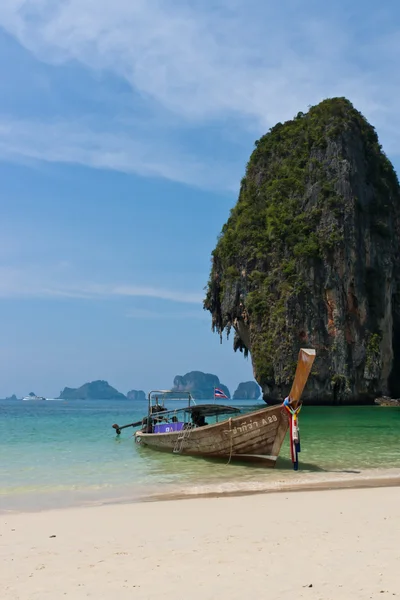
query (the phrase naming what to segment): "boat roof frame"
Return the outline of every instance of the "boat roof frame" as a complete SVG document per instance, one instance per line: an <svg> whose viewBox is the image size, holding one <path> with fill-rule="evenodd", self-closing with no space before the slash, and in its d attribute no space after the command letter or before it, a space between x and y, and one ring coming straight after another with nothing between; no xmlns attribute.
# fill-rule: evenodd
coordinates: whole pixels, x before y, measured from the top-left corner
<svg viewBox="0 0 400 600"><path fill-rule="evenodd" d="M166 417L178 413L188 413L193 414L193 412L199 412L200 415L207 416L216 416L224 414L238 414L242 411L238 408L226 405L222 405L214 403L202 404L197 405L191 394L191 393L187 391L161 390L153 390L148 393L148 416L151 417L152 397L155 394L160 394L164 398L166 394L171 394L178 397L188 398L188 405L183 407L166 410L161 411L161 414ZM158 404L158 397L157 400L157 405Z"/></svg>
<svg viewBox="0 0 400 600"><path fill-rule="evenodd" d="M179 397L188 399L188 405L180 408L175 408L161 411L163 416L168 417L179 412L192 414L197 411L198 411L200 415L211 417L212 416L235 414L239 414L241 412L239 408L222 404L197 404L190 392L186 391L164 390L151 390L148 394L148 417L152 416L151 408L152 406L152 398L154 394L158 394L162 396L164 401L165 396L165 395L170 394L179 400ZM159 404L157 397L156 404ZM164 406L164 402L163 402L162 406Z"/></svg>
<svg viewBox="0 0 400 600"><path fill-rule="evenodd" d="M151 390L148 394L148 417L150 417L152 413L151 414L152 400L152 396L155 394L160 394L163 398L163 402L162 406L164 406L164 398L166 394L172 394L176 395L180 395L185 398L187 397L188 401L188 406L190 407L192 401L195 405L196 404L189 391L184 391L162 390L158 389L159 390ZM165 414L172 412L176 412L176 409L171 411L161 411ZM156 405L159 404L157 397Z"/></svg>

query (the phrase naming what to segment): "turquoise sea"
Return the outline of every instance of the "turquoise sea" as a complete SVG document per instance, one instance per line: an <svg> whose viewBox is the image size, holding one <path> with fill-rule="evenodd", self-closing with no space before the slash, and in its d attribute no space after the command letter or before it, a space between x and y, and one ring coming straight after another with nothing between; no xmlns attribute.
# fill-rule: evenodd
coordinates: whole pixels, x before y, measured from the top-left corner
<svg viewBox="0 0 400 600"><path fill-rule="evenodd" d="M151 499L160 496L269 490L293 485L346 482L361 484L369 479L400 477L400 409L377 407L303 407L300 418L302 448L299 472L293 472L287 441L275 469L239 464L165 454L134 444L132 428L124 430L118 438L111 426L114 422L120 425L141 419L146 412L146 403L125 401L49 401L42 402L0 401L0 510L30 510L80 504ZM255 407L253 401L229 401L247 412ZM266 406L260 401L256 407Z"/></svg>

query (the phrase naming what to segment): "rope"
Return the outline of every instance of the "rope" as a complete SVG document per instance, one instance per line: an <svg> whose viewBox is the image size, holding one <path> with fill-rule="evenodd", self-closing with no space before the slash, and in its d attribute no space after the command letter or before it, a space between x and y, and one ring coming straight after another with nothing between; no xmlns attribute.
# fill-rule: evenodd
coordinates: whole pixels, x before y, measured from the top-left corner
<svg viewBox="0 0 400 600"><path fill-rule="evenodd" d="M229 418L230 439L231 442L230 447L230 453L227 465L230 464L232 455L233 445L233 434L231 425L232 423L232 418Z"/></svg>
<svg viewBox="0 0 400 600"><path fill-rule="evenodd" d="M298 470L298 454L301 450L300 445L300 435L298 425L298 415L302 407L301 403L295 410L290 405L290 399L286 398L283 404L284 407L290 415L289 420L290 418L290 442L291 456L294 467L294 470Z"/></svg>

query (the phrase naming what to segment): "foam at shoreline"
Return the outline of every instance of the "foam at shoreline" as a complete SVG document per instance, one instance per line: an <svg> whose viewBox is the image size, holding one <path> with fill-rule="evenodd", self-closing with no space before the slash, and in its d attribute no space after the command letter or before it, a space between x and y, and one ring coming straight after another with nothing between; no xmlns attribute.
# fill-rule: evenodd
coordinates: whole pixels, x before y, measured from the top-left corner
<svg viewBox="0 0 400 600"><path fill-rule="evenodd" d="M339 489L354 489L370 487L387 487L400 486L400 469L376 470L370 470L358 473L353 472L320 476L320 474L306 474L302 477L288 480L279 480L271 482L227 482L220 484L189 486L183 487L179 490L159 492L141 499L142 501L179 499L190 498L224 496L247 495L262 493L272 493L296 491Z"/></svg>
<svg viewBox="0 0 400 600"><path fill-rule="evenodd" d="M353 489L371 487L385 487L400 486L400 468L390 469L368 469L361 471L344 471L328 473L319 473L299 472L290 474L274 471L267 471L277 476L262 480L230 480L217 483L213 481L204 481L197 483L151 485L131 485L117 488L109 486L101 488L93 487L85 489L69 489L45 491L37 491L32 493L0 495L0 513L9 513L32 512L64 508L177 500L182 499L261 494L298 491L337 489Z"/></svg>

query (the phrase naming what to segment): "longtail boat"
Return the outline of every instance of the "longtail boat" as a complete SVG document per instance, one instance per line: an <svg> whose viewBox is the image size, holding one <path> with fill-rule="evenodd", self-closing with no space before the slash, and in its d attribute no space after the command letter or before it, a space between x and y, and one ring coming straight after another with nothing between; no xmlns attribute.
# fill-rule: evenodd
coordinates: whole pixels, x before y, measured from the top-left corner
<svg viewBox="0 0 400 600"><path fill-rule="evenodd" d="M196 404L190 394L186 391L187 406L170 410L165 407L165 397L176 398L177 392L165 390L155 390L148 394L148 415L142 419L141 427L135 434L135 442L159 450L176 454L205 457L224 458L229 460L252 461L261 462L267 467L275 467L286 433L290 430L290 446L294 468L298 469L298 453L300 449L300 439L298 425L298 416L301 406L300 400L315 358L315 349L300 349L295 376L289 395L281 405L268 406L241 415L238 408L216 404ZM209 424L204 420L209 417L215 418L215 422ZM119 434L122 427L113 425Z"/></svg>

